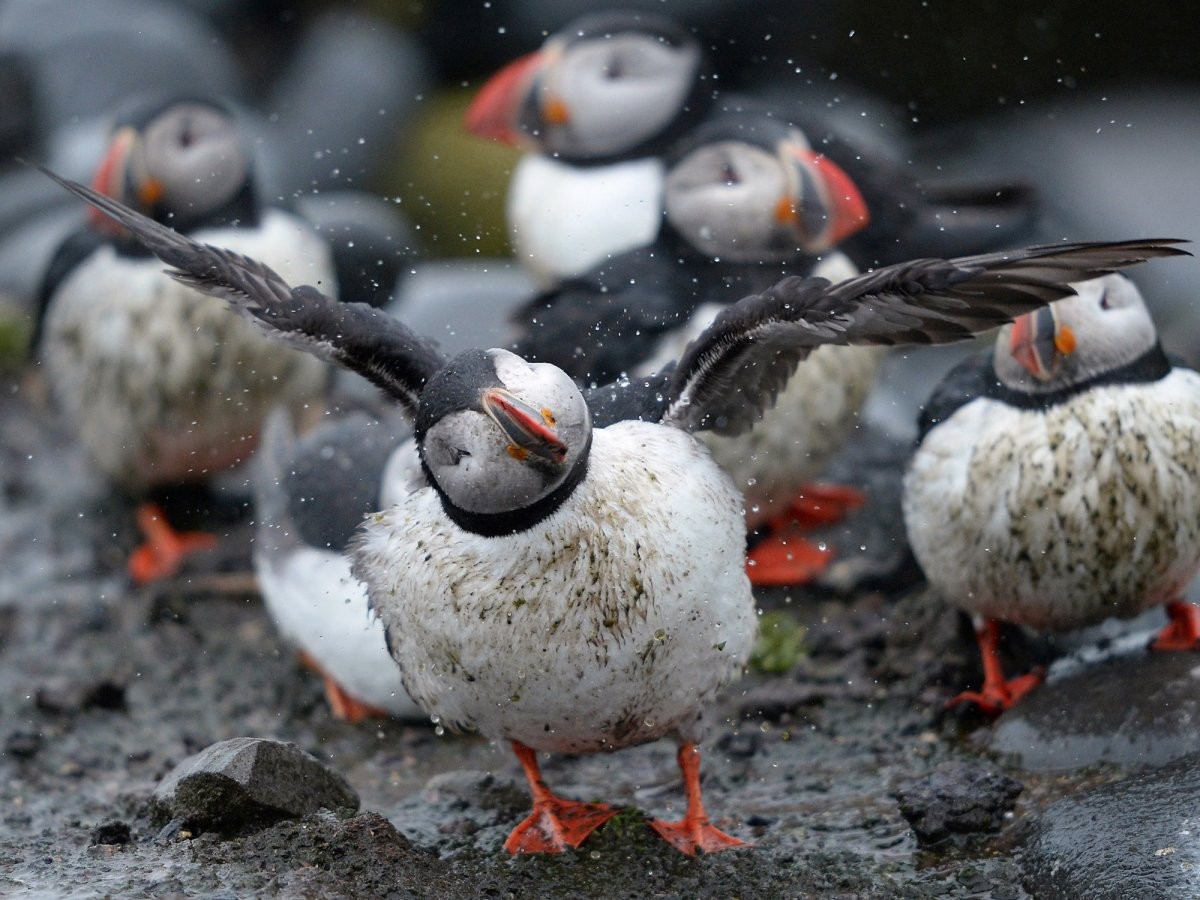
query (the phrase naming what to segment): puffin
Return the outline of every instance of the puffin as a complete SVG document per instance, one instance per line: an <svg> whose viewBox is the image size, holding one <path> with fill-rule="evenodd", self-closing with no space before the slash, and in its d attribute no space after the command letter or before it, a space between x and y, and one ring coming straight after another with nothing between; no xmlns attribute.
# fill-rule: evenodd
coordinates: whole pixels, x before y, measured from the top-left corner
<svg viewBox="0 0 1200 900"><path fill-rule="evenodd" d="M365 585L351 571L350 541L366 515L391 504L384 492L388 463L397 448L411 437L411 428L395 410L336 409L298 438L288 411L280 406L267 417L253 469L255 524L253 563L264 605L281 636L296 648L303 663L322 677L327 701L334 717L353 723L381 717L427 721L427 717L403 689L398 668L390 658L381 621L370 612Z"/></svg>
<svg viewBox="0 0 1200 900"><path fill-rule="evenodd" d="M484 83L469 107L464 124L470 133L524 150L513 172L505 205L510 237L517 257L544 286L582 273L615 254L651 243L657 234L664 184L663 152L713 114L744 109L764 111L802 128L820 152L846 170L865 195L872 219L844 248L862 268L904 261L918 255L952 256L1007 246L1031 232L1038 218L1035 189L1018 181L988 183L920 182L908 169L854 144L799 104L725 91L697 36L670 18L643 12L602 12L583 15L549 36L540 49L509 63Z"/></svg>
<svg viewBox="0 0 1200 900"><path fill-rule="evenodd" d="M676 362L653 375L582 389L557 365L529 362L504 348L467 350L448 360L428 341L375 307L336 302L313 286L292 287L262 262L181 235L103 195L43 171L139 237L179 281L218 297L284 342L360 373L392 397L413 425L413 435L389 462L392 504L366 516L352 545L353 573L363 581L408 694L440 725L510 743L529 782L533 808L504 843L510 853L553 852L577 846L617 811L606 804L571 800L553 793L541 775L537 752L603 753L663 738L674 738L687 803L679 821L651 820L652 829L685 854L720 852L746 845L713 825L702 802L699 743L715 693L742 670L755 641L758 614L742 561L744 501L694 433L710 429L732 434L751 427L802 360L822 343L938 343L960 340L1070 293L1069 283L1179 250L1171 240L1061 244L948 260L929 259L882 269L839 283L793 275L726 308Z"/></svg>
<svg viewBox="0 0 1200 900"><path fill-rule="evenodd" d="M836 164L813 152L803 132L766 113L745 111L712 117L665 154L664 224L652 245L618 255L589 272L535 297L513 317L519 333L512 349L525 358L554 363L583 383L603 384L623 374L650 375L671 361L727 306L749 293L764 290L787 275L814 274L837 282L857 274L857 268L836 247L865 224L869 215L858 188ZM833 549L805 541L802 529L829 521L864 502L863 494L848 487L811 483L854 427L880 363L880 347L828 345L817 349L753 430L731 437L708 432L701 437L746 497L747 525L755 540L746 560L752 582L758 586L798 584L813 579L833 559Z"/></svg>
<svg viewBox="0 0 1200 900"><path fill-rule="evenodd" d="M1181 598L1200 564L1200 374L1168 360L1138 288L1122 274L1110 274L1075 285L1076 294L1022 316L998 334L994 349L963 362L934 390L920 417L920 437L904 480L903 511L912 549L931 585L951 603L973 615L985 673L982 689L960 693L951 704L972 703L991 716L1008 709L1040 682L1039 671L1006 679L997 652L1001 621L1045 632L1078 629L1111 617L1131 617L1152 606L1164 605L1170 620L1152 645L1161 650L1200 649L1200 609Z"/></svg>
<svg viewBox="0 0 1200 900"><path fill-rule="evenodd" d="M279 403L297 412L320 404L327 385L327 369L308 355L277 344L225 313L222 304L164 276L157 260L109 219L95 215L63 242L52 258L39 291L35 344L40 373L53 402L100 472L123 492L142 499L136 517L146 540L129 559L130 575L141 584L176 573L188 553L215 543L213 535L173 530L154 494L166 488L200 481L243 460L253 450L264 415ZM337 289L330 247L305 221L287 211L266 206L256 194L251 157L231 110L209 99L174 96L133 100L116 115L106 152L94 175L94 188L184 232L264 258L290 277L311 281L334 293Z"/></svg>

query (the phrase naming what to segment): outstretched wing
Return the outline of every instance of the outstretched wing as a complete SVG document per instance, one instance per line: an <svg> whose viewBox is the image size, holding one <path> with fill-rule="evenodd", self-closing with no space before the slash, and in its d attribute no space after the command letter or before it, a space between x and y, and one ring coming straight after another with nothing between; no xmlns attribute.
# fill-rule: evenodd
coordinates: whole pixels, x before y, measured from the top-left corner
<svg viewBox="0 0 1200 900"><path fill-rule="evenodd" d="M1157 257L1188 255L1174 239L1149 239L1128 242L1064 243L951 259L923 259L882 268L833 285L824 279L788 277L761 294L751 295L723 311L703 334L689 345L675 370L668 392L669 399L662 421L690 431L709 430L732 435L748 429L772 403L801 360L822 344L931 344L958 341L1007 322L1018 315L1074 293L1069 282L1086 280Z"/></svg>
<svg viewBox="0 0 1200 900"><path fill-rule="evenodd" d="M59 176L42 166L44 173L124 226L149 250L170 267L166 274L200 291L226 300L230 305L274 337L362 375L397 399L411 416L415 415L419 393L426 380L444 364L444 357L434 346L388 315L363 303L342 303L307 285L293 288L265 264L239 254L190 239L89 188Z"/></svg>

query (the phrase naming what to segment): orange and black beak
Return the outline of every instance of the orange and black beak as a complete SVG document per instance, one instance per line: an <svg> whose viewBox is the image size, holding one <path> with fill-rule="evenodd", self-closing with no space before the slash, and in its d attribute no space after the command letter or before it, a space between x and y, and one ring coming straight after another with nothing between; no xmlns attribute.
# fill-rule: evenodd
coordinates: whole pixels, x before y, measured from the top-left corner
<svg viewBox="0 0 1200 900"><path fill-rule="evenodd" d="M490 388L482 394L482 408L496 423L511 441L508 451L510 455L519 460L525 460L531 454L541 459L560 465L565 462L568 448L556 432L554 416L549 410L537 410L503 388Z"/></svg>
<svg viewBox="0 0 1200 900"><path fill-rule="evenodd" d="M1014 359L1038 379L1044 381L1053 376L1065 357L1076 349L1076 337L1069 325L1060 322L1053 307L1044 307L1021 316L1014 320L1010 335L1010 351Z"/></svg>
<svg viewBox="0 0 1200 900"><path fill-rule="evenodd" d="M545 93L539 89L539 76L562 54L558 46L547 46L507 64L487 81L473 100L466 114L465 126L472 134L514 146L538 146L537 136L529 130L564 125L570 120L570 112L563 100L551 93Z"/></svg>
<svg viewBox="0 0 1200 900"><path fill-rule="evenodd" d="M110 139L106 152L95 172L91 185L94 190L133 207L144 214L151 215L163 196L163 184L143 171L144 163L140 161L141 145L141 134L131 126L123 126L115 131ZM114 233L122 230L113 220L91 207L88 214L93 227Z"/></svg>
<svg viewBox="0 0 1200 900"><path fill-rule="evenodd" d="M825 156L814 152L802 141L783 141L779 151L792 174L792 194L778 200L775 219L795 229L802 247L813 253L833 247L868 224L870 216L865 200L852 179L837 165Z"/></svg>

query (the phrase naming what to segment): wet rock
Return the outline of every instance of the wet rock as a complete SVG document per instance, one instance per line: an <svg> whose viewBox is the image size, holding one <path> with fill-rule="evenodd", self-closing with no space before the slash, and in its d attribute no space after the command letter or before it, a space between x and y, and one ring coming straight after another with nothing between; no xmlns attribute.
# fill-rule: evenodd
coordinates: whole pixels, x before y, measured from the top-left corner
<svg viewBox="0 0 1200 900"><path fill-rule="evenodd" d="M160 782L151 802L151 814L159 823L178 819L194 829L229 832L314 813L320 808L357 810L359 798L345 777L291 743L244 737L221 741L182 762Z"/></svg>
<svg viewBox="0 0 1200 900"><path fill-rule="evenodd" d="M43 745L43 740L41 734L26 730L18 730L10 733L5 741L4 748L5 755L21 759L31 759L36 755Z"/></svg>
<svg viewBox="0 0 1200 900"><path fill-rule="evenodd" d="M93 846L123 846L132 842L132 832L130 827L127 823L117 820L111 820L101 824L94 829L88 843Z"/></svg>
<svg viewBox="0 0 1200 900"><path fill-rule="evenodd" d="M909 823L922 845L933 845L951 837L999 830L1004 820L1004 815L1011 810L1024 787L1021 783L1002 774L968 763L952 762L941 765L930 775L904 783L894 792L902 814Z"/></svg>
<svg viewBox="0 0 1200 900"><path fill-rule="evenodd" d="M1014 755L1022 768L1041 771L1076 768L1102 762L1136 766L1160 766L1185 754L1200 751L1200 732L1195 725L1200 719L1200 655L1189 653L1143 653L1082 668L1062 679L1042 685L995 723L987 742L993 752Z"/></svg>
<svg viewBox="0 0 1200 900"><path fill-rule="evenodd" d="M1200 756L1194 753L1156 770L1063 799L1033 818L1026 846L1024 887L1034 896L1051 900L1058 898L1190 897L1200 894Z"/></svg>

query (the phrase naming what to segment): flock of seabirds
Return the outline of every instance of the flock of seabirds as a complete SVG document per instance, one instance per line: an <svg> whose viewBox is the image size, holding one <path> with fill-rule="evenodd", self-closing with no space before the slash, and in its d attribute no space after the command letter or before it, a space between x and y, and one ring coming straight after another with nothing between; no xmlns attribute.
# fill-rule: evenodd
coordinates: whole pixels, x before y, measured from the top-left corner
<svg viewBox="0 0 1200 900"><path fill-rule="evenodd" d="M998 622L1062 631L1164 604L1170 620L1153 647L1194 650L1200 642L1200 613L1181 594L1200 566L1200 375L1167 360L1139 291L1119 270L1185 252L1173 238L1013 246L1031 221L1031 192L1018 185L918 185L908 172L873 161L807 113L714 90L703 49L687 29L652 15L598 14L578 20L493 76L477 95L465 123L473 133L522 147L507 204L516 255L545 287L515 314L516 342L446 358L435 344L379 309L338 291L333 248L291 212L263 204L238 124L222 103L188 96L133 103L118 115L91 188L45 173L91 204L88 221L56 252L43 283L36 340L39 378L97 467L122 491L147 499L164 486L203 479L257 452L255 564L265 602L281 633L323 673L334 712L352 720L374 714L424 718L510 743L528 778L534 809L505 842L508 852L553 852L578 845L617 810L556 796L540 777L537 754L607 751L673 737L688 803L682 819L649 824L684 854L745 846L710 823L702 802L699 771L704 710L747 663L758 629L752 585L801 583L828 562L828 552L803 542L802 523L863 502L852 489L809 484L852 430L887 346L957 342L1001 326L993 348L961 364L931 391L904 484L903 510L912 548L931 585L975 618L986 682L956 698L997 714L1038 684L1037 673L1007 678L997 658ZM168 576L212 536L175 530L149 501L137 513L147 540L129 560L136 581ZM385 412L325 412L331 363L362 375L388 398Z"/></svg>

